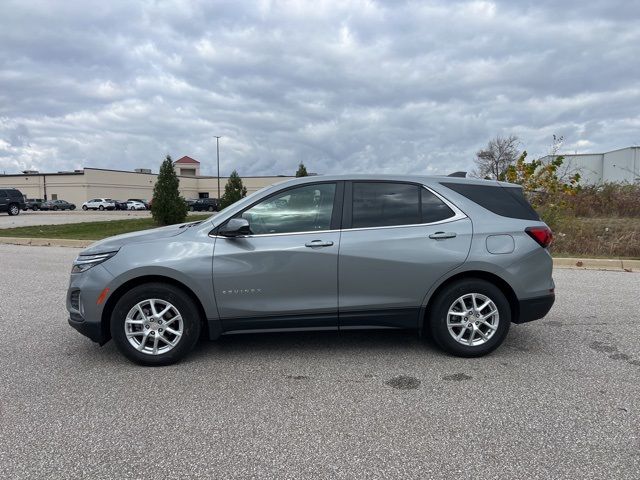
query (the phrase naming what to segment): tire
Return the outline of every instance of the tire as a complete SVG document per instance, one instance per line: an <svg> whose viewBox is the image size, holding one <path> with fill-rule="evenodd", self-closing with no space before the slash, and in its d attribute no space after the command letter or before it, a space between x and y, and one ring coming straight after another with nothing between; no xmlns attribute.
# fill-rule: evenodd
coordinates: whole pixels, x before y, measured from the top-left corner
<svg viewBox="0 0 640 480"><path fill-rule="evenodd" d="M15 204L10 204L8 207L8 213L10 216L14 216L19 215L20 211L19 205L14 203Z"/></svg>
<svg viewBox="0 0 640 480"><path fill-rule="evenodd" d="M39 208L38 206L33 206L32 209L32 211L36 211L40 209Z"/></svg>
<svg viewBox="0 0 640 480"><path fill-rule="evenodd" d="M119 351L130 360L141 365L152 366L161 366L173 364L185 357L194 347L200 335L202 319L200 314L192 299L181 289L169 284L161 283L148 283L136 287L130 290L119 299L112 313L110 323L111 335ZM169 304L174 308L164 315L164 324L169 324L178 331L180 325L179 320L170 320L178 312L182 320L181 324L182 334L179 338L167 331L163 331L159 321L153 322L149 320L150 329L145 328L145 324L125 325L125 321L128 315L132 315L135 320L140 320L140 316L135 307L142 302L141 307L147 316L151 311L147 301L154 300L158 310L166 308ZM153 354L152 349L156 341L159 350L170 345L159 340L155 341L155 337L164 338L165 334L172 341L178 340L175 345L166 351ZM133 336L131 342L127 336L126 328L133 328L142 334ZM136 348L132 343L142 344L144 352ZM149 332L145 338L144 332Z"/></svg>
<svg viewBox="0 0 640 480"><path fill-rule="evenodd" d="M209 212L213 212L214 211L214 207L213 206L209 206L208 209Z"/></svg>
<svg viewBox="0 0 640 480"><path fill-rule="evenodd" d="M76 209L76 207L74 206L72 206L68 209L72 211Z"/></svg>
<svg viewBox="0 0 640 480"><path fill-rule="evenodd" d="M495 285L485 280L472 278L457 281L448 286L438 294L428 312L426 329L439 347L452 355L463 357L477 357L490 353L502 344L509 330L511 319L511 310L508 300L500 289ZM481 310L480 317L475 314L467 315L472 311L473 295L479 308L488 300L492 303ZM498 315L488 315L494 307ZM455 325L457 323L469 325L464 327ZM463 335L459 341L453 336ZM460 302L461 298L465 305L465 309ZM486 321L482 315L487 315ZM484 333L484 339L479 332ZM474 325L469 324L470 319ZM488 326L495 325L493 329ZM467 316L463 315L466 310Z"/></svg>
<svg viewBox="0 0 640 480"><path fill-rule="evenodd" d="M192 206L190 206L189 209L189 211L193 212L194 211L194 207Z"/></svg>
<svg viewBox="0 0 640 480"><path fill-rule="evenodd" d="M82 208L83 211L87 211L88 209L89 208L85 205L83 205Z"/></svg>
<svg viewBox="0 0 640 480"><path fill-rule="evenodd" d="M55 206L52 208L54 211L58 211L58 208L59 207Z"/></svg>
<svg viewBox="0 0 640 480"><path fill-rule="evenodd" d="M101 211L102 211L106 208L102 205L101 205L97 208Z"/></svg>

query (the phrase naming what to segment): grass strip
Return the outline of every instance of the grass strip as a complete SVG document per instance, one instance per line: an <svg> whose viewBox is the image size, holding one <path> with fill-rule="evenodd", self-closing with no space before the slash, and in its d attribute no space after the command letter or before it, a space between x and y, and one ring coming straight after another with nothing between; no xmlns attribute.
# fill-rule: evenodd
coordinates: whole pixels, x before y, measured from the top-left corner
<svg viewBox="0 0 640 480"><path fill-rule="evenodd" d="M0 229L0 237L48 238L57 239L98 240L111 236L143 230L149 229L157 227L152 218L138 218L132 219L76 223L53 225L48 225L17 227L4 229ZM202 215L189 215L188 221L199 221L210 217L210 214Z"/></svg>

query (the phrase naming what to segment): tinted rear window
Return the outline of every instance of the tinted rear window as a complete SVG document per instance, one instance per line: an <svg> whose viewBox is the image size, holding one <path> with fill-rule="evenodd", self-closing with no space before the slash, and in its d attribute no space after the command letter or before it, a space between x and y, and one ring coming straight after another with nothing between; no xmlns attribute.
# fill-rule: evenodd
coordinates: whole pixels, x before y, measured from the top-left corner
<svg viewBox="0 0 640 480"><path fill-rule="evenodd" d="M459 183L453 183L443 182L442 185L464 196L472 201L496 214L507 217L528 220L540 220L539 216L526 200L521 187L506 187L487 185L479 185Z"/></svg>
<svg viewBox="0 0 640 480"><path fill-rule="evenodd" d="M7 190L8 194L9 197L22 199L23 197L23 195L17 190Z"/></svg>

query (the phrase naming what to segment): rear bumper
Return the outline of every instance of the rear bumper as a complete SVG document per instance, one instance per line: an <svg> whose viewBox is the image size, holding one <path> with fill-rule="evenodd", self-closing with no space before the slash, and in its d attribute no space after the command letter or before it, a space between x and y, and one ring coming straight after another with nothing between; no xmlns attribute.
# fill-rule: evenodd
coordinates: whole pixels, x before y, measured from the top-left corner
<svg viewBox="0 0 640 480"><path fill-rule="evenodd" d="M517 320L513 323L524 323L543 318L550 310L555 301L555 293L550 293L552 294L519 301L519 314Z"/></svg>

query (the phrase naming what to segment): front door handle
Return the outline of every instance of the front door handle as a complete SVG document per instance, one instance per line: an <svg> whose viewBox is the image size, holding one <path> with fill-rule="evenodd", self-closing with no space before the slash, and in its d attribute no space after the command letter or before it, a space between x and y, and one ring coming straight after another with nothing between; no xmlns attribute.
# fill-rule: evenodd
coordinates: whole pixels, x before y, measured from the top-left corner
<svg viewBox="0 0 640 480"><path fill-rule="evenodd" d="M310 242L305 243L305 246L308 247L312 248L317 247L326 247L333 246L334 242L330 241L315 240Z"/></svg>
<svg viewBox="0 0 640 480"><path fill-rule="evenodd" d="M429 235L429 238L438 240L442 239L455 238L457 234L454 232L444 232L440 231Z"/></svg>

